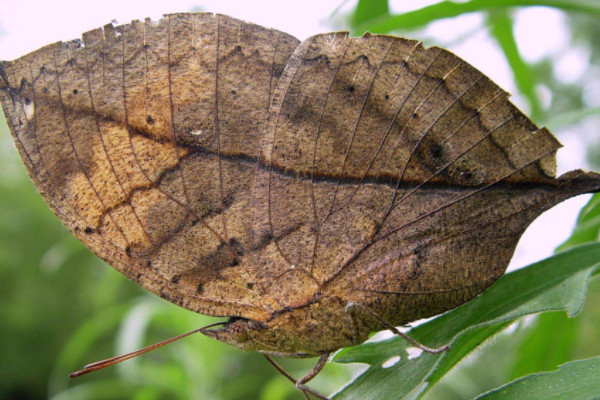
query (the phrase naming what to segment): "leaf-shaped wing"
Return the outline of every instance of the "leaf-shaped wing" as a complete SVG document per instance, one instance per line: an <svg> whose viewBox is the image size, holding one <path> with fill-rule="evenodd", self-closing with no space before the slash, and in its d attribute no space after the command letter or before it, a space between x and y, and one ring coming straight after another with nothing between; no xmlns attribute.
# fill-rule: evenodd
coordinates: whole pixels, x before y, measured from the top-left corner
<svg viewBox="0 0 600 400"><path fill-rule="evenodd" d="M201 13L168 15L157 23L148 20L115 27L111 25L83 34L83 41L53 44L15 61L0 63L0 94L4 110L18 148L30 174L45 199L66 226L93 251L143 287L179 305L205 314L245 316L263 320L269 313L273 303L261 293L250 272L239 260L249 248L249 195L261 131L275 87L297 40L289 35L219 15Z"/></svg>
<svg viewBox="0 0 600 400"><path fill-rule="evenodd" d="M0 62L0 94L4 111L23 159L38 189L66 226L97 254L145 288L181 306L206 314L239 316L264 321L274 312L305 305L321 293L371 306L391 322L399 323L454 307L483 289L501 274L523 229L544 209L574 194L598 189L598 175L575 172L555 180L554 153L560 145L547 130L537 128L507 100L508 95L468 64L441 48L425 48L417 42L388 36L349 37L343 33L320 34L301 43L289 35L216 14L171 14L155 24L149 20L116 27L109 25L85 34L82 41L53 44L13 62Z"/></svg>
<svg viewBox="0 0 600 400"><path fill-rule="evenodd" d="M292 56L276 91L261 149L262 167L255 188L255 235L272 239L271 252L278 251L278 262L270 264L268 272L281 280L301 282L313 291L372 306L392 323L406 322L451 308L480 292L502 274L525 227L545 209L563 199L598 187L598 176L575 173L556 181L554 155L560 144L546 129L539 129L508 101L508 96L484 75L448 51L395 37L367 35L361 38L350 38L342 32L315 36L300 44ZM293 299L293 304L309 300L305 295Z"/></svg>

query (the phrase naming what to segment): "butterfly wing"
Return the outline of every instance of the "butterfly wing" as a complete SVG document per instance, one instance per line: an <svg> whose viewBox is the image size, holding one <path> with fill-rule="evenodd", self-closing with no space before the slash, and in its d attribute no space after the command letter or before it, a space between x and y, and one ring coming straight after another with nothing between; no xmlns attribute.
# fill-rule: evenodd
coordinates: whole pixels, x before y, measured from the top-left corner
<svg viewBox="0 0 600 400"><path fill-rule="evenodd" d="M480 72L448 51L396 37L367 35L354 39L341 32L314 36L297 47L277 87L261 149L262 167L255 190L255 232L270 239L269 251L278 254L278 262L270 264L268 273L279 278L278 282L301 282L307 293L322 293L365 305L373 305L379 313L393 323L406 322L458 306L488 286L504 272L517 241L528 224L545 209L566 198L598 187L598 176L575 173L555 180L555 153L561 144L545 129L539 129L507 100L509 96ZM301 304L311 299L299 292L294 302Z"/></svg>
<svg viewBox="0 0 600 400"><path fill-rule="evenodd" d="M260 295L260 288L241 260L250 247L248 200L261 133L275 87L297 40L289 35L220 15L198 13L168 15L156 23L148 20L115 27L111 25L83 34L83 40L49 45L16 61L0 63L0 93L3 109L25 165L42 195L64 224L92 251L148 290L188 309L211 315L234 315L263 320L274 305L268 298Z"/></svg>

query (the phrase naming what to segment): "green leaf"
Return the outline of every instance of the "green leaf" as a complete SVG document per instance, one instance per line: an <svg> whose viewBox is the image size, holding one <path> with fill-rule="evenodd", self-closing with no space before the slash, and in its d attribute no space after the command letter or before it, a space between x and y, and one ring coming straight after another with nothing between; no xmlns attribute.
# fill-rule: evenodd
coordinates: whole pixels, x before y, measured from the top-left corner
<svg viewBox="0 0 600 400"><path fill-rule="evenodd" d="M562 365L555 371L536 374L526 376L476 398L481 400L510 399L533 399L578 400L597 399L600 392L600 381L598 377L600 369L600 357L570 362Z"/></svg>
<svg viewBox="0 0 600 400"><path fill-rule="evenodd" d="M382 342L368 343L341 351L333 359L337 362L363 362L371 365L367 370L334 397L338 399L379 398L399 398L409 395L417 399L451 369L486 340L504 329L521 316L552 310L565 310L570 317L576 315L582 307L588 282L600 259L600 244L589 244L561 253L521 270L515 271L500 278L496 284L475 299L456 309L411 330L410 335L421 343L430 346L439 346L451 342L451 349L442 354L425 354L409 360L405 349L411 346L400 338L393 338ZM383 368L383 362L399 355L402 359L390 368Z"/></svg>
<svg viewBox="0 0 600 400"><path fill-rule="evenodd" d="M335 395L333 399L392 399L405 398L410 395L417 399L424 392L428 385L424 378L426 374L435 364L440 355L424 354L412 360L407 360L406 353L403 349L400 353L396 353L392 352L386 356L386 361L401 353L401 360L389 368L384 368L381 363L374 364L350 384ZM345 362L343 358L339 359L336 357L335 362Z"/></svg>
<svg viewBox="0 0 600 400"><path fill-rule="evenodd" d="M379 17L381 17L389 15L389 9L388 0L359 0L353 15L352 24L354 26L356 26Z"/></svg>
<svg viewBox="0 0 600 400"><path fill-rule="evenodd" d="M356 28L357 33L362 33L368 31L375 33L386 33L400 29L412 29L421 27L433 21L446 18L455 17L462 14L500 8L534 6L544 6L553 7L567 11L578 12L584 13L590 15L600 16L600 3L592 0L472 0L463 2L444 1L410 12L394 15L384 16L368 22Z"/></svg>
<svg viewBox="0 0 600 400"><path fill-rule="evenodd" d="M69 373L73 372L81 368L85 363L83 359L103 336L112 331L117 327L130 306L130 304L122 304L120 305L115 305L105 310L100 311L79 327L66 344L63 346L54 366L48 385L48 390L51 395L62 392L69 386Z"/></svg>
<svg viewBox="0 0 600 400"><path fill-rule="evenodd" d="M537 121L543 118L542 111L542 107L538 96L536 92L536 82L534 74L531 68L523 59L520 53L514 36L512 19L508 12L504 10L498 10L490 13L487 20L490 27L490 32L501 48L512 70L514 79L519 90L527 99L530 106L530 113L532 118Z"/></svg>
<svg viewBox="0 0 600 400"><path fill-rule="evenodd" d="M546 121L546 125L553 131L559 128L572 125L579 123L588 117L600 115L600 107L591 107L589 108L581 108L551 116L551 118Z"/></svg>
<svg viewBox="0 0 600 400"><path fill-rule="evenodd" d="M594 194L588 203L581 210L577 220L577 224L579 225L590 222L590 221L595 219L598 216L600 216L600 194Z"/></svg>
<svg viewBox="0 0 600 400"><path fill-rule="evenodd" d="M577 320L569 319L562 313L552 312L542 314L536 317L531 326L526 329L524 338L518 346L517 351L519 355L513 366L511 373L511 379L537 372L553 370L559 365L574 358L572 352L578 340L578 327ZM552 348L552 352L547 350Z"/></svg>
<svg viewBox="0 0 600 400"><path fill-rule="evenodd" d="M563 313L545 313L536 317L532 324L524 331L522 340L518 345L517 352L519 356L512 367L510 375L514 378L537 372L554 370L559 365L573 359L597 354L597 351L588 353L581 350L584 348L582 339L586 337L582 324L589 320L594 326L593 310L588 307L581 319L568 319ZM594 195L582 209L578 217L577 224L570 238L557 248L558 252L585 243L597 241L600 230L600 195ZM590 287L587 303L594 304L594 297L599 294ZM600 288L596 284L596 289ZM552 347L552 351L547 350Z"/></svg>
<svg viewBox="0 0 600 400"><path fill-rule="evenodd" d="M577 224L571 236L562 244L556 249L557 252L565 250L572 247L586 243L598 241L600 237L600 194L595 194L581 211L578 217Z"/></svg>
<svg viewBox="0 0 600 400"><path fill-rule="evenodd" d="M83 400L108 399L123 398L131 398L135 390L128 384L120 381L107 379L102 381L81 384L68 389L50 398L52 400L70 400L74 399Z"/></svg>

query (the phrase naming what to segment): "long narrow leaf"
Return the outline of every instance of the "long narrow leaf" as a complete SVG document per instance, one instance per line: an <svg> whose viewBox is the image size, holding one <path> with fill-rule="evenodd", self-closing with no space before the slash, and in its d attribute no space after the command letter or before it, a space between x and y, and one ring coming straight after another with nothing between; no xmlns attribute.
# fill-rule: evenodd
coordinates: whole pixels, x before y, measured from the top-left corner
<svg viewBox="0 0 600 400"><path fill-rule="evenodd" d="M498 8L516 7L541 6L553 7L567 11L584 13L586 14L600 16L600 2L589 0L472 0L464 2L445 1L410 12L381 17L374 21L370 21L356 28L356 33L362 33L368 31L375 33L387 33L393 30L415 28L421 27L433 21L446 18L455 17L467 13L482 11Z"/></svg>
<svg viewBox="0 0 600 400"><path fill-rule="evenodd" d="M545 123L550 129L555 130L558 128L578 123L591 116L596 116L600 115L600 107L593 107L589 108L583 108L574 110L570 112L566 112L552 117Z"/></svg>
<svg viewBox="0 0 600 400"><path fill-rule="evenodd" d="M512 70L514 79L519 90L527 99L531 108L530 114L533 119L538 121L542 119L542 109L539 98L536 92L536 87L535 76L529 65L523 60L517 46L513 31L513 22L508 12L502 10L489 13L488 22L490 26L490 32L501 48Z"/></svg>
<svg viewBox="0 0 600 400"><path fill-rule="evenodd" d="M600 237L600 195L595 194L581 211L578 217L577 225L568 239L556 249L557 252L562 251L575 246L590 242L597 241Z"/></svg>
<svg viewBox="0 0 600 400"><path fill-rule="evenodd" d="M600 381L599 377L600 365L600 357L571 362L561 365L557 371L529 375L478 397L477 400L517 399L543 400L547 399L560 400L588 400L597 399L600 395Z"/></svg>
<svg viewBox="0 0 600 400"><path fill-rule="evenodd" d="M388 0L359 0L354 13L352 22L354 27L355 26L359 25L371 20L385 16L389 15L389 9Z"/></svg>

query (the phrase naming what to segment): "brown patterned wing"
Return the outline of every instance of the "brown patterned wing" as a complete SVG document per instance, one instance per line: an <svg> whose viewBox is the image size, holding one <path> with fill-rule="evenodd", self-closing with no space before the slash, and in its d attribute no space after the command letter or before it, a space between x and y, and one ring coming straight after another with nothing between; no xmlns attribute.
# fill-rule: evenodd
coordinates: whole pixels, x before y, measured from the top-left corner
<svg viewBox="0 0 600 400"><path fill-rule="evenodd" d="M51 208L74 234L99 256L150 291L191 310L212 315L233 315L264 320L275 303L266 296L258 296L262 289L243 260L250 248L250 214L248 205L262 130L274 89L297 40L287 34L220 15L199 13L167 15L157 23L148 20L115 27L111 25L83 34L83 41L53 44L15 61L0 63L0 96L6 117L28 172Z"/></svg>
<svg viewBox="0 0 600 400"><path fill-rule="evenodd" d="M541 211L566 198L599 187L598 175L575 172L555 180L555 152L561 145L546 129L539 129L508 101L508 95L470 65L449 52L435 47L425 49L420 43L396 37L367 35L361 38L349 38L344 32L313 36L295 49L277 89L260 153L264 167L259 172L254 198L256 209L253 221L257 237L269 238L270 260L279 259L263 270L288 287L299 281L307 289L365 305L369 304L392 323L406 322L454 307L483 290L502 274L524 229ZM293 302L300 303L309 299L298 292ZM277 298L277 289L268 292Z"/></svg>

